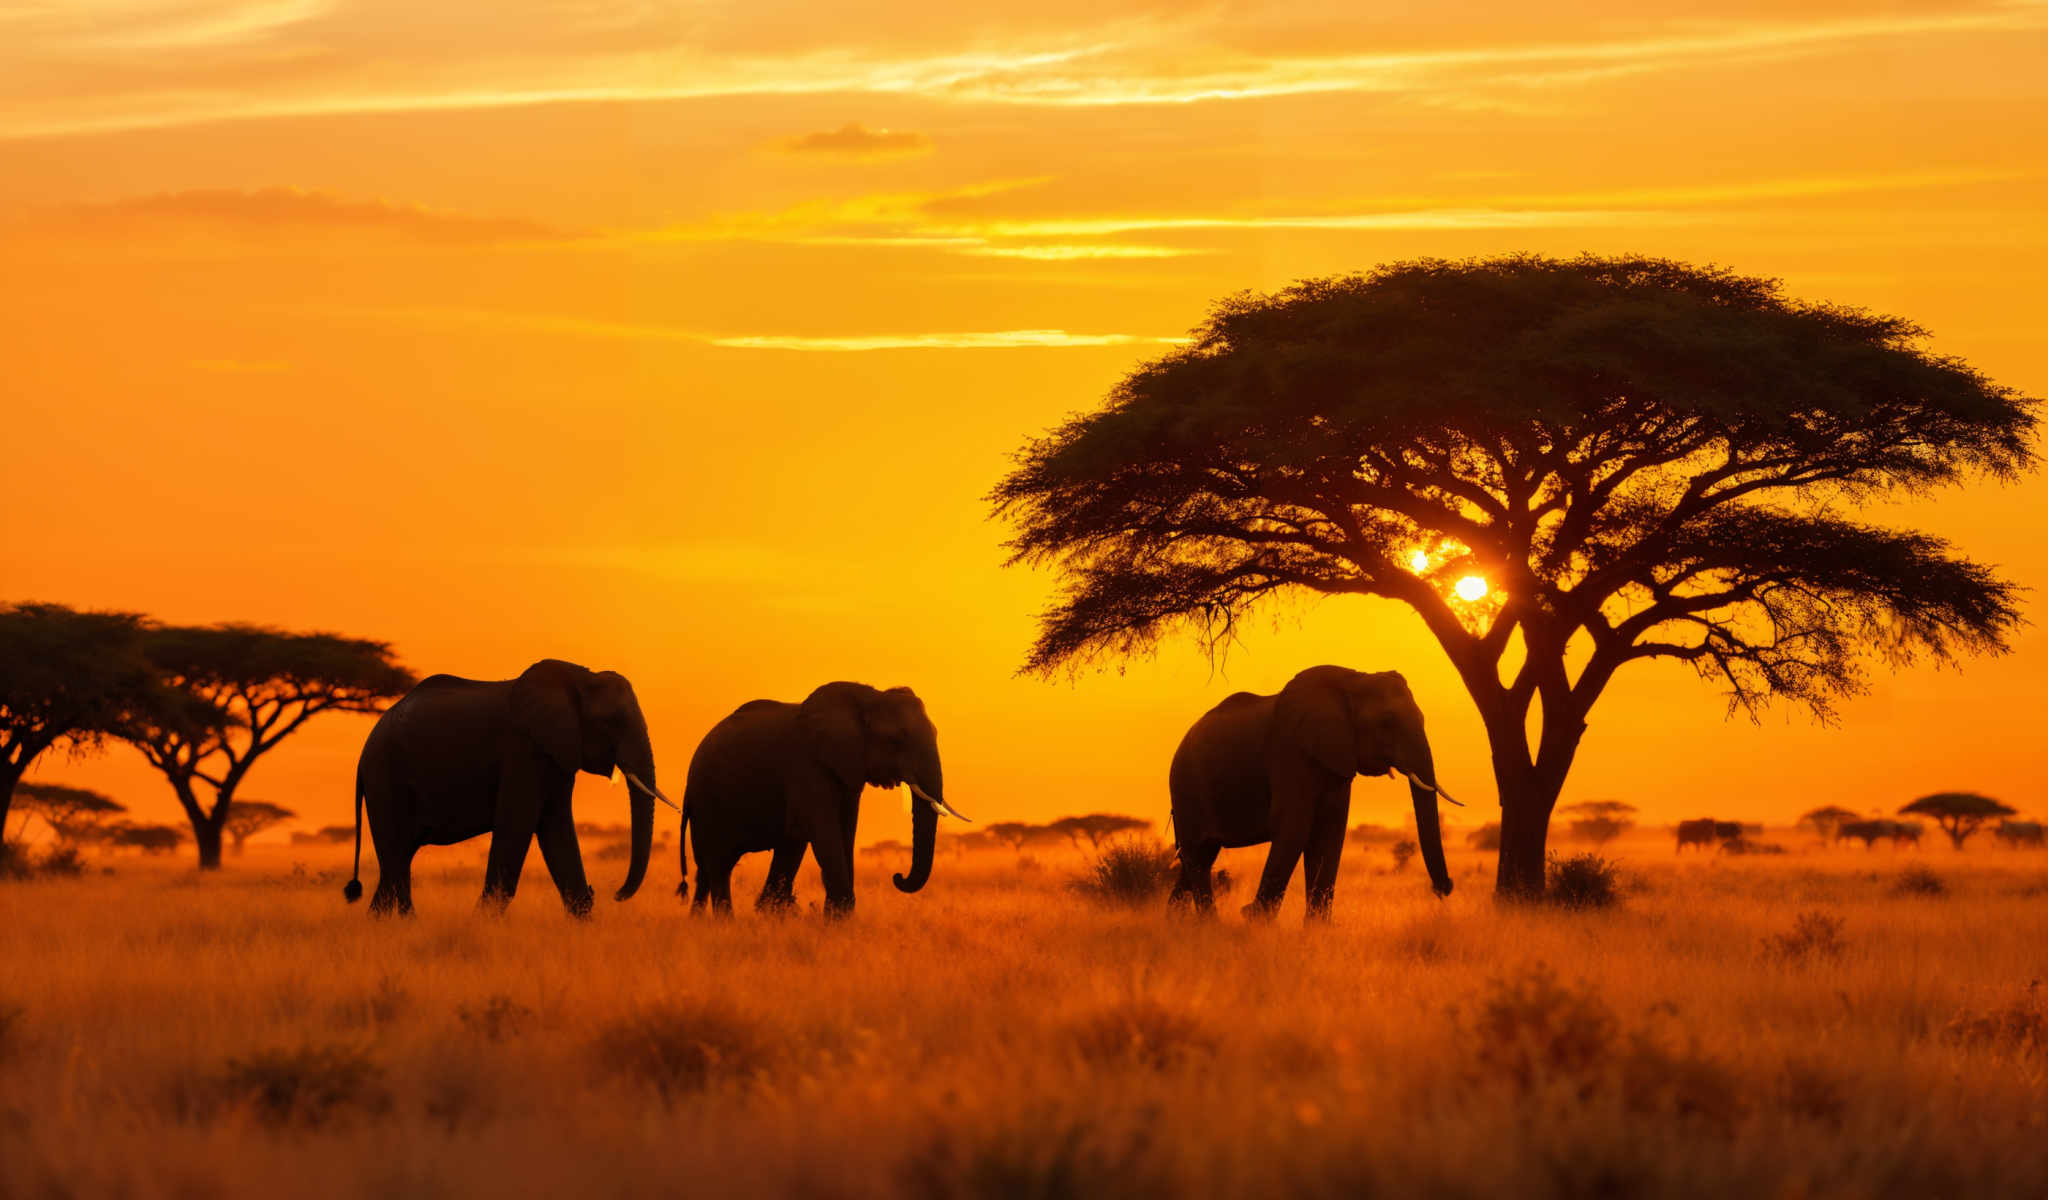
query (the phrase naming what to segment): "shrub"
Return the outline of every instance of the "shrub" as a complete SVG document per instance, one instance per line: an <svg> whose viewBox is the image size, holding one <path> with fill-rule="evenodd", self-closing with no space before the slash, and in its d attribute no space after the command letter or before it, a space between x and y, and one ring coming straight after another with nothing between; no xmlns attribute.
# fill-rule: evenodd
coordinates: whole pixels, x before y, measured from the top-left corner
<svg viewBox="0 0 2048 1200"><path fill-rule="evenodd" d="M1100 904L1128 907L1146 906L1161 898L1174 883L1179 869L1177 851L1157 839L1133 837L1108 841L1099 853L1087 862L1082 873L1069 881L1068 886L1076 894Z"/></svg>
<svg viewBox="0 0 2048 1200"><path fill-rule="evenodd" d="M1946 896L1948 889L1941 877L1925 865L1915 864L1904 869L1896 879L1891 890L1895 895L1906 896L1939 897Z"/></svg>
<svg viewBox="0 0 2048 1200"><path fill-rule="evenodd" d="M1952 1044L2009 1050L2020 1054L2048 1052L2048 1004L2041 995L2039 980L2034 980L2008 1005L1983 1012L1963 1012L1952 1020L1944 1032L1944 1039Z"/></svg>
<svg viewBox="0 0 2048 1200"><path fill-rule="evenodd" d="M1412 859L1419 851L1417 843L1412 840L1402 840L1390 847L1390 853L1393 860L1393 870L1398 873L1403 870Z"/></svg>
<svg viewBox="0 0 2048 1200"><path fill-rule="evenodd" d="M224 1071L200 1095L189 1097L186 1107L204 1116L221 1107L246 1109L267 1125L312 1128L326 1125L351 1113L378 1114L389 1110L391 1099L382 1085L382 1071L366 1052L353 1046L335 1045L263 1052L250 1057L230 1059Z"/></svg>
<svg viewBox="0 0 2048 1200"><path fill-rule="evenodd" d="M1476 1062L1483 1079L1505 1080L1520 1091L1528 1092L1549 1081L1563 1080L1585 1099L1598 1089L1600 1075L1612 1056L1619 1025L1609 1007L1593 993L1562 985L1548 965L1538 963L1515 976L1495 979L1480 1006L1471 1032L1476 1040Z"/></svg>
<svg viewBox="0 0 2048 1200"><path fill-rule="evenodd" d="M665 1104L723 1081L745 1082L769 1066L772 1046L757 1025L736 1010L714 1002L695 1002L652 1009L615 1023L600 1034L592 1049L600 1070L608 1076L626 1079L652 1089Z"/></svg>
<svg viewBox="0 0 2048 1200"><path fill-rule="evenodd" d="M86 863L76 846L60 845L51 848L43 854L35 866L36 873L43 876L75 878L83 875Z"/></svg>
<svg viewBox="0 0 2048 1200"><path fill-rule="evenodd" d="M23 880L32 877L33 869L25 850L16 843L0 842L0 881L9 880Z"/></svg>
<svg viewBox="0 0 2048 1200"><path fill-rule="evenodd" d="M1791 932L1767 936L1763 941L1766 956L1789 962L1798 962L1813 958L1835 958L1840 956L1846 944L1841 937L1843 922L1841 918L1820 910L1811 910L1797 915Z"/></svg>
<svg viewBox="0 0 2048 1200"><path fill-rule="evenodd" d="M1621 884L1619 863L1594 852L1584 852L1560 860L1554 855L1548 859L1549 877L1545 899L1552 905L1575 910L1613 907L1621 901Z"/></svg>
<svg viewBox="0 0 2048 1200"><path fill-rule="evenodd" d="M466 1029L492 1043L502 1042L516 1036L527 1028L533 1016L533 1010L512 1000L509 996L500 993L491 995L480 1005L473 1007L466 1005L458 1006L457 1017Z"/></svg>
<svg viewBox="0 0 2048 1200"><path fill-rule="evenodd" d="M1075 1024L1074 1041L1083 1058L1098 1064L1132 1064L1156 1070L1172 1069L1194 1057L1214 1053L1218 1039L1195 1019L1150 1000L1138 1000L1112 1007Z"/></svg>
<svg viewBox="0 0 2048 1200"><path fill-rule="evenodd" d="M1487 822L1467 836L1467 845L1474 850L1497 852L1500 848L1500 827L1498 822Z"/></svg>

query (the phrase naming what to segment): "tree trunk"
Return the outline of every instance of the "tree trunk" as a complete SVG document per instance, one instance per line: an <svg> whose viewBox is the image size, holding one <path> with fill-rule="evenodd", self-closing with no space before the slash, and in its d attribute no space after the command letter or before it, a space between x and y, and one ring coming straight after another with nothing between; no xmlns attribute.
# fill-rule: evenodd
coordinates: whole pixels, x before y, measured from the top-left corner
<svg viewBox="0 0 2048 1200"><path fill-rule="evenodd" d="M222 830L210 822L196 822L194 826L195 839L198 847L199 866L200 870L217 870L221 868L222 850Z"/></svg>
<svg viewBox="0 0 2048 1200"><path fill-rule="evenodd" d="M0 757L0 843L4 843L9 833L8 821L10 816L11 804L15 787L26 768L26 762L16 765L7 761L4 757Z"/></svg>
<svg viewBox="0 0 2048 1200"><path fill-rule="evenodd" d="M1541 900L1547 884L1547 838L1552 812L1562 790L1562 779L1553 781L1537 771L1517 772L1498 780L1501 808L1500 850L1496 881L1496 897L1511 900Z"/></svg>

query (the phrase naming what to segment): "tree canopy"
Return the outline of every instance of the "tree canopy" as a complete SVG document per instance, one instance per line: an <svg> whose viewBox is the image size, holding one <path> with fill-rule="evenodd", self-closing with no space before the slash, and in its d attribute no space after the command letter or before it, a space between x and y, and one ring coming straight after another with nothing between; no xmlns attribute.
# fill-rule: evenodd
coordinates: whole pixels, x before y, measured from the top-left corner
<svg viewBox="0 0 2048 1200"><path fill-rule="evenodd" d="M1797 822L1797 827L1809 829L1825 838L1834 838L1842 824L1860 819L1858 813L1840 806L1831 805L1810 810L1801 815Z"/></svg>
<svg viewBox="0 0 2048 1200"><path fill-rule="evenodd" d="M1043 827L1047 834L1067 837L1077 848L1081 838L1086 838L1091 847L1099 847L1103 840L1118 834L1140 832L1150 828L1151 822L1129 815L1106 813L1095 813L1060 818Z"/></svg>
<svg viewBox="0 0 2048 1200"><path fill-rule="evenodd" d="M242 852L247 839L264 830L294 819L299 815L294 810L271 802L249 799L237 799L229 811L223 826L225 832L231 840L233 851L238 854Z"/></svg>
<svg viewBox="0 0 2048 1200"><path fill-rule="evenodd" d="M1901 807L1901 814L1926 816L1934 819L1950 837L1955 848L1960 850L1968 838L1990 819L2015 816L2016 810L1992 798L1969 792L1944 792L1923 796Z"/></svg>
<svg viewBox="0 0 2048 1200"><path fill-rule="evenodd" d="M2035 401L1923 346L1923 330L1901 318L1788 298L1775 281L1650 257L1510 257L1460 262L1421 260L1224 300L1185 347L1136 368L1098 410L1081 414L1027 445L989 499L1013 526L1012 563L1053 566L1062 580L1025 667L1043 674L1150 651L1166 634L1189 630L1220 655L1243 619L1269 597L1375 595L1413 608L1447 653L1484 719L1503 808L1501 890L1540 893L1548 821L1598 695L1628 662L1676 659L1725 687L1732 712L1786 697L1829 719L1836 699L1863 686L1864 663L2001 651L2019 619L2017 589L1939 539L1842 516L1857 502L2030 470Z"/></svg>
<svg viewBox="0 0 2048 1200"><path fill-rule="evenodd" d="M388 643L321 633L295 633L239 623L202 627L164 627L148 629L142 649L167 686L216 714L212 721L153 720L129 738L170 783L191 824L203 869L219 866L221 838L231 812L235 790L258 759L316 715L329 711L374 713L412 686L413 676L394 661ZM212 793L210 805L200 797L201 785Z"/></svg>
<svg viewBox="0 0 2048 1200"><path fill-rule="evenodd" d="M0 831L5 831L16 783L40 754L61 743L88 748L129 729L138 710L157 701L155 675L140 649L146 621L136 613L80 611L56 604L0 605Z"/></svg>
<svg viewBox="0 0 2048 1200"><path fill-rule="evenodd" d="M19 809L40 817L61 844L70 845L91 840L128 809L125 805L97 791L68 785L24 782L16 787L16 804Z"/></svg>

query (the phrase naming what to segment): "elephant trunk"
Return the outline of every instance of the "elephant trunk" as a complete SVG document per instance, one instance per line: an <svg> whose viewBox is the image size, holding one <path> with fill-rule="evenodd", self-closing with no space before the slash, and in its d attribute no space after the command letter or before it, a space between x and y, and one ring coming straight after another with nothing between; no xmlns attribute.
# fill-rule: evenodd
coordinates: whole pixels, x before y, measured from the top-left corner
<svg viewBox="0 0 2048 1200"><path fill-rule="evenodd" d="M646 784L646 789L628 783L627 788L631 824L629 861L627 875L615 897L619 902L631 898L641 886L649 864L652 841L655 798L651 791L657 784L651 744L642 724L637 733L621 751L618 764L621 770Z"/></svg>
<svg viewBox="0 0 2048 1200"><path fill-rule="evenodd" d="M1439 896L1449 895L1453 888L1443 851L1433 758L1427 739L1419 737L1416 756L1412 764L1409 784L1414 811L1418 844L1435 892Z"/></svg>
<svg viewBox="0 0 2048 1200"><path fill-rule="evenodd" d="M914 893L922 889L929 879L933 864L938 813L935 806L913 796L912 803L912 863L909 875L895 874L892 882L900 892ZM912 781L934 798L944 798L943 773L934 750Z"/></svg>

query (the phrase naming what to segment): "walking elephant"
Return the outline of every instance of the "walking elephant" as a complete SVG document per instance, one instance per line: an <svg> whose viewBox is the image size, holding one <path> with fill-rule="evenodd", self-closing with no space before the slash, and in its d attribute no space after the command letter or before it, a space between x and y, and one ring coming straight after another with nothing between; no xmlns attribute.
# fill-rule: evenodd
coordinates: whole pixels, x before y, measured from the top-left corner
<svg viewBox="0 0 2048 1200"><path fill-rule="evenodd" d="M931 874L938 812L962 816L946 802L936 731L919 698L908 688L881 690L860 683L836 682L822 685L800 703L758 699L742 706L707 732L690 762L684 797L683 883L678 894L687 890L688 856L694 852L698 873L693 909L710 905L722 915L731 911L730 876L739 859L748 852L774 852L756 908L775 909L793 904L793 881L807 848L815 856L824 883L827 913L841 916L854 908L853 853L861 792L866 785L887 788L909 785L913 798L910 876L894 875L896 888L910 894L922 889Z"/></svg>
<svg viewBox="0 0 2048 1200"><path fill-rule="evenodd" d="M538 838L545 863L567 909L578 917L589 914L594 897L585 877L570 803L577 771L608 777L621 772L628 783L631 821L629 866L616 899L630 899L644 879L651 848L654 800L659 793L647 724L627 678L550 658L535 663L514 680L476 681L443 674L423 680L380 717L360 753L356 782L356 875L344 889L348 901L359 899L362 826L366 811L380 871L370 911L411 913L411 862L420 846L453 844L489 832L492 836L481 904L500 911L515 892L529 847Z"/></svg>
<svg viewBox="0 0 2048 1200"><path fill-rule="evenodd" d="M1212 912L1211 870L1220 849L1271 843L1255 899L1244 910L1248 916L1269 917L1280 903L1299 859L1305 860L1308 918L1314 920L1328 916L1348 821L1352 777L1397 772L1408 778L1422 856L1437 895L1448 895L1453 888L1442 850L1435 768L1421 713L1399 673L1365 673L1333 665L1302 670L1275 696L1238 693L1225 699L1191 726L1172 760L1169 779L1174 833L1182 867L1170 903Z"/></svg>

